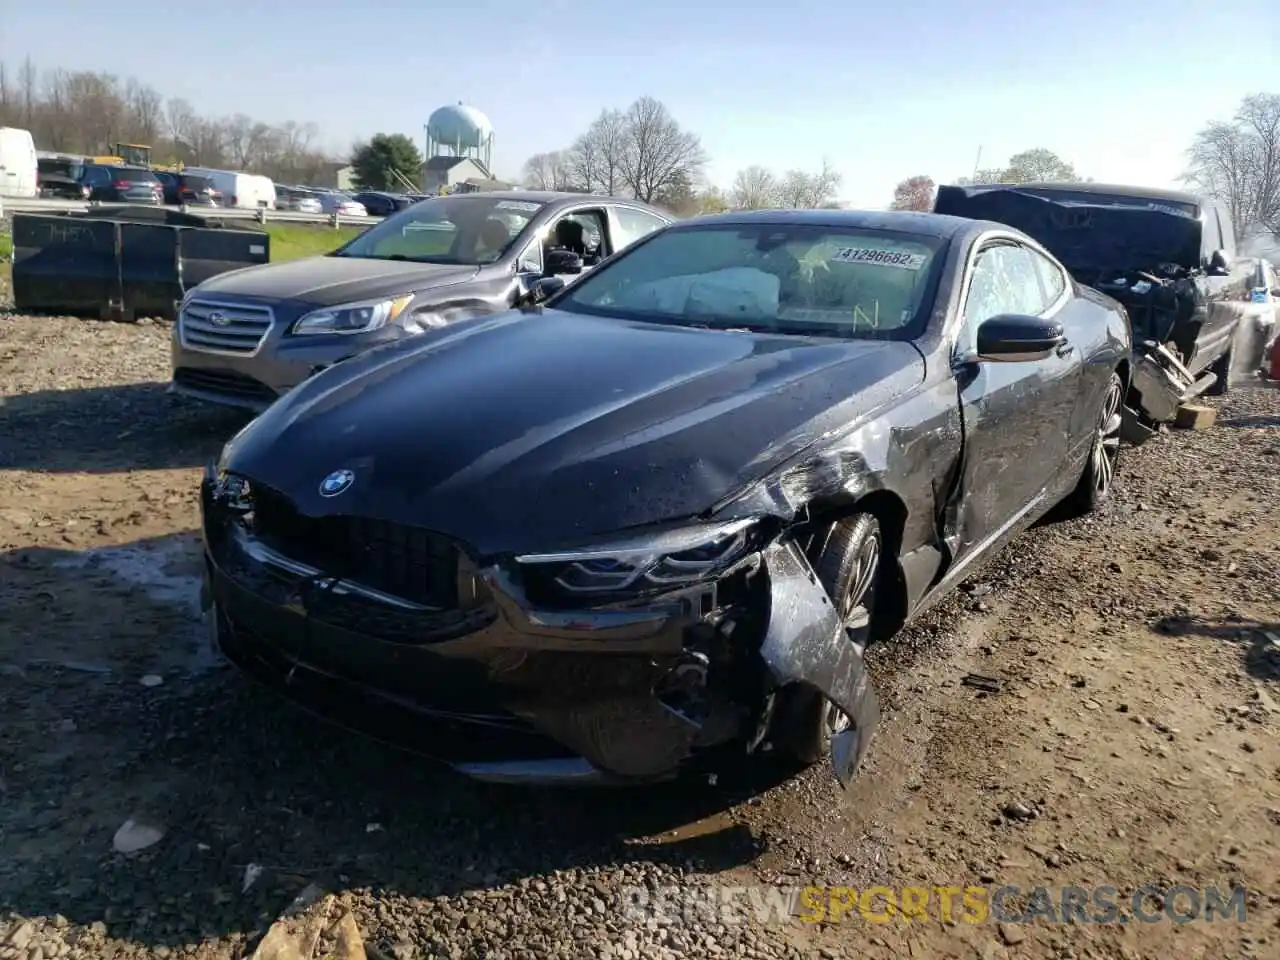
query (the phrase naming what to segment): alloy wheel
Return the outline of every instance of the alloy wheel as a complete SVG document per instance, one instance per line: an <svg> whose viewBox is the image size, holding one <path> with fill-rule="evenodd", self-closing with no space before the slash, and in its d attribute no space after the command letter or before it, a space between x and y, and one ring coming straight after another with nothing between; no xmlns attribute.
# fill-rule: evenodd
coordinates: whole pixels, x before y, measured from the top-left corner
<svg viewBox="0 0 1280 960"><path fill-rule="evenodd" d="M1109 389L1102 408L1092 453L1093 463L1093 478L1095 489L1100 499L1107 495L1114 480L1120 444L1120 435L1122 418L1120 413L1121 397L1121 385L1117 382L1113 381Z"/></svg>
<svg viewBox="0 0 1280 960"><path fill-rule="evenodd" d="M871 611L867 602L872 593L877 577L881 553L879 536L871 535L864 540L855 556L853 569L849 578L849 586L843 598L840 611L846 633L852 641L858 633L864 632L870 625ZM824 730L828 743L836 735L852 727L851 718L835 704L828 700L824 718Z"/></svg>

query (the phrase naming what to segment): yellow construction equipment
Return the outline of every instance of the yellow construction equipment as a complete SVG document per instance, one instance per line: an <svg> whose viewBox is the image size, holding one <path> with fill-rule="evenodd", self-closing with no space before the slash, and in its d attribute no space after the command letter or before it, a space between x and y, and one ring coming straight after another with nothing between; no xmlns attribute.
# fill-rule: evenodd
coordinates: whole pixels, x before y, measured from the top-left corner
<svg viewBox="0 0 1280 960"><path fill-rule="evenodd" d="M111 149L125 164L146 167L151 167L152 149L150 145L145 145L122 143L111 144Z"/></svg>

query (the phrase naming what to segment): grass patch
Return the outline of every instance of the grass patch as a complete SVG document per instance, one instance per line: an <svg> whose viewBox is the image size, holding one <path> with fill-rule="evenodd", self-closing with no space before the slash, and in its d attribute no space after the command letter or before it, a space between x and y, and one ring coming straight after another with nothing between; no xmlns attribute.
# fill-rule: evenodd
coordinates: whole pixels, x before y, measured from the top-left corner
<svg viewBox="0 0 1280 960"><path fill-rule="evenodd" d="M367 228L351 227L334 228L320 225L276 223L267 222L264 229L270 237L271 262L278 262L326 254L363 232Z"/></svg>
<svg viewBox="0 0 1280 960"><path fill-rule="evenodd" d="M11 234L6 233L0 233L0 260L7 262L11 260L13 250Z"/></svg>

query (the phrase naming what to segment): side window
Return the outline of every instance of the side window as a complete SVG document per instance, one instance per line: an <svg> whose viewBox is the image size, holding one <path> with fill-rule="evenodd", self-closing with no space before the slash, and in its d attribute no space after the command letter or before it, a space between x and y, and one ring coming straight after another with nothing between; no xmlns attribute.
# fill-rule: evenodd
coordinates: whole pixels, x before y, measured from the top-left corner
<svg viewBox="0 0 1280 960"><path fill-rule="evenodd" d="M544 272L543 247L543 241L536 237L526 247L517 260L517 272L523 274L533 274L540 277Z"/></svg>
<svg viewBox="0 0 1280 960"><path fill-rule="evenodd" d="M1028 250L1039 278L1044 296L1046 309L1060 298L1067 287L1067 279L1060 268L1050 260L1034 250Z"/></svg>
<svg viewBox="0 0 1280 960"><path fill-rule="evenodd" d="M1003 314L1040 315L1050 302L1042 288L1032 251L1025 247L1009 243L998 243L981 250L975 261L964 309L964 320L958 346L966 353L976 348L976 332L979 325L991 317Z"/></svg>
<svg viewBox="0 0 1280 960"><path fill-rule="evenodd" d="M614 207L614 213L618 223L618 230L615 239L615 251L623 249L649 234L667 225L662 219L643 211L626 207Z"/></svg>
<svg viewBox="0 0 1280 960"><path fill-rule="evenodd" d="M554 223L545 235L544 249L560 248L569 250L581 256L585 265L592 266L608 255L605 217L602 210L585 210L572 213L562 217Z"/></svg>

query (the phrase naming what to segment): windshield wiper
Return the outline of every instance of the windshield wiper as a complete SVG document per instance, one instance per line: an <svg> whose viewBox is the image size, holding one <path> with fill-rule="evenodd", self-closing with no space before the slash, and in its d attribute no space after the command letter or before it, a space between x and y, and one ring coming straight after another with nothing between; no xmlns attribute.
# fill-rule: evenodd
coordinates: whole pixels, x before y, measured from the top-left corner
<svg viewBox="0 0 1280 960"><path fill-rule="evenodd" d="M368 259L403 262L449 265L467 265L453 259L436 256L411 256L403 254L393 254L382 256L376 256L364 254L333 252L329 256L357 259Z"/></svg>

